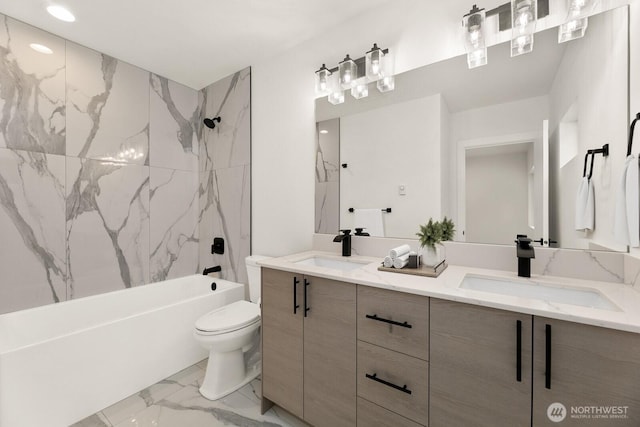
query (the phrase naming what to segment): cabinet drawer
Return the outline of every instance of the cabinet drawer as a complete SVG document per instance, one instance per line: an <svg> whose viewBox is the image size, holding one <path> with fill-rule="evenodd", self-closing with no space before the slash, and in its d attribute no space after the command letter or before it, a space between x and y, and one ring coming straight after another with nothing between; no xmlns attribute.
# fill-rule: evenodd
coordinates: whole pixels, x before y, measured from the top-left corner
<svg viewBox="0 0 640 427"><path fill-rule="evenodd" d="M425 360L428 360L429 348L429 298L416 295L364 286L358 286L358 339ZM406 327L386 322L385 320L409 325L412 327Z"/></svg>
<svg viewBox="0 0 640 427"><path fill-rule="evenodd" d="M420 427L422 426L408 419L388 410L370 402L362 398L358 398L357 409L357 427Z"/></svg>
<svg viewBox="0 0 640 427"><path fill-rule="evenodd" d="M357 383L358 395L372 402L423 425L427 425L428 417L428 362L364 342L358 341L357 363L358 379ZM403 386L406 386L406 390L400 390ZM375 379L370 378L375 375Z"/></svg>

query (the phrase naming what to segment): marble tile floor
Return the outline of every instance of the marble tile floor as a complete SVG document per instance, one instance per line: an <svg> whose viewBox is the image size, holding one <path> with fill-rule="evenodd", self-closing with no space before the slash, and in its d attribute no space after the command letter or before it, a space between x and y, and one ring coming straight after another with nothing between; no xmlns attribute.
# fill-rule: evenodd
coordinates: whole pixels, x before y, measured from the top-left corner
<svg viewBox="0 0 640 427"><path fill-rule="evenodd" d="M202 427L229 426L254 427L308 427L305 423L278 407L273 407L263 415L260 415L260 400L261 386L259 378L255 380L233 393L217 401L210 401L201 396L198 390L204 376L207 360L204 360L105 409L73 425L72 427Z"/></svg>

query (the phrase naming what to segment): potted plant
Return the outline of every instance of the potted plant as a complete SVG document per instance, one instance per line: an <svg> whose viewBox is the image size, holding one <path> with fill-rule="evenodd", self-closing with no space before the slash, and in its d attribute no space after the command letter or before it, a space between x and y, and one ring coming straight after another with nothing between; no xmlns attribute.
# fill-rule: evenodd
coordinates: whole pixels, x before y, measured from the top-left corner
<svg viewBox="0 0 640 427"><path fill-rule="evenodd" d="M445 257L445 248L440 242L450 240L454 237L455 227L453 221L445 217L442 221L434 221L431 217L427 223L428 224L420 225L420 231L416 234L419 238L420 244L423 249L422 258L422 263L429 267L435 267L444 261Z"/></svg>

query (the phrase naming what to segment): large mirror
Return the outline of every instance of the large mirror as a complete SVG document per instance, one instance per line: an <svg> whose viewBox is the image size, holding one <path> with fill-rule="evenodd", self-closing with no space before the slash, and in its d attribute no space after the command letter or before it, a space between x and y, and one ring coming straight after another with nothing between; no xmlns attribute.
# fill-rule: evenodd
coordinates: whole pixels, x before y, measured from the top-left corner
<svg viewBox="0 0 640 427"><path fill-rule="evenodd" d="M512 244L516 234L526 234L556 247L604 250L627 250L613 239L612 225L616 189L625 159L629 118L628 97L628 5L590 17L587 32L583 38L559 44L557 28L536 33L533 53L511 58L509 42L488 48L488 65L469 70L464 55L396 75L396 91L381 94L372 89L368 98L356 100L347 94L345 104L331 105L326 98L316 99L317 143L316 182L316 233L337 233L339 228L371 227L374 236L414 238L420 224L446 216L455 220L457 241ZM601 148L609 143L609 155L595 154L590 182L594 192L594 226L586 230L576 223L578 212L577 194L582 182L586 150Z"/></svg>

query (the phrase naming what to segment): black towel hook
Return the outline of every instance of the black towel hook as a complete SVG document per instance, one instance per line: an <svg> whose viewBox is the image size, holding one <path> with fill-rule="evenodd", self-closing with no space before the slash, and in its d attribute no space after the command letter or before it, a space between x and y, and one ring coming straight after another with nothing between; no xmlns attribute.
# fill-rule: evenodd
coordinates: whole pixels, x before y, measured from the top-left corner
<svg viewBox="0 0 640 427"><path fill-rule="evenodd" d="M630 128L628 143L627 156L631 155L634 133L634 129L637 121L640 120L640 112L636 114L636 118L632 121Z"/></svg>
<svg viewBox="0 0 640 427"><path fill-rule="evenodd" d="M585 176L586 170L586 164L588 156L591 155L591 159L590 170L588 177L589 181L591 178L593 173L593 169L594 161L595 154L601 154L605 157L608 157L609 153L609 144L604 144L602 148L598 149L593 149L587 150L587 154L585 156L585 162L583 170L583 177Z"/></svg>

